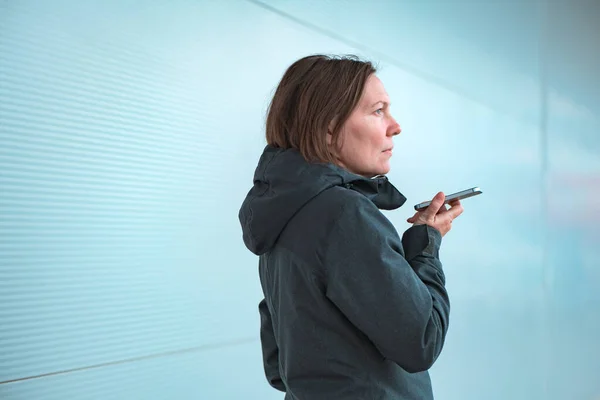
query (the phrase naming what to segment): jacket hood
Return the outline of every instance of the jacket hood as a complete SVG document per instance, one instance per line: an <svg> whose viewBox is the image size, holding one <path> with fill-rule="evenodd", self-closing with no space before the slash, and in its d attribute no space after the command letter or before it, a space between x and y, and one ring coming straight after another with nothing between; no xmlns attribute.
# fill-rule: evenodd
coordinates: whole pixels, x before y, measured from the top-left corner
<svg viewBox="0 0 600 400"><path fill-rule="evenodd" d="M242 227L244 243L251 252L258 255L268 252L275 244L282 231L295 214L313 198L331 187L342 186L359 192L368 197L378 208L388 210L395 209L403 205L406 199L384 176L369 178L354 174L336 165L320 163L308 163L296 149L281 149L266 145L254 174L254 183L242 204L239 214L239 219Z"/></svg>

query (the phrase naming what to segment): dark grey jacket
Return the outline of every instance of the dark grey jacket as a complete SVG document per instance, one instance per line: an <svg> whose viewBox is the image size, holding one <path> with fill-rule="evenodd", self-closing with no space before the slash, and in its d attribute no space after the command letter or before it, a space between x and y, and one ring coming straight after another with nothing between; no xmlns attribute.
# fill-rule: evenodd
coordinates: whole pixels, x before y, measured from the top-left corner
<svg viewBox="0 0 600 400"><path fill-rule="evenodd" d="M401 240L395 228L379 209L397 209L407 200L383 177L370 179L356 175L331 164L309 164L296 150L283 150L266 146L255 173L254 185L243 203L239 214L245 245L259 257L260 279L265 298L259 305L261 324L260 332L266 376L272 386L286 393L285 399L315 400L358 399L433 399L428 371L440 353L448 327L449 301L444 285L445 280L438 254L441 238L440 231L425 225L408 228Z"/></svg>

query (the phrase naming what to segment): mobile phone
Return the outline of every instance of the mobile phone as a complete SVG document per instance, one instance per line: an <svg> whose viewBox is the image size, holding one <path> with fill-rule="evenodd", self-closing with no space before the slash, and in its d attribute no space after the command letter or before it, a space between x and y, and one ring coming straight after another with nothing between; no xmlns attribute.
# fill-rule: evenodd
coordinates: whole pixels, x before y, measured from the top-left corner
<svg viewBox="0 0 600 400"><path fill-rule="evenodd" d="M454 200L460 200L464 199L481 194L482 192L479 187L474 187L472 188L448 195L445 198L445 204L447 204ZM431 201L427 201L418 204L413 207L417 211L421 211L428 207L431 203Z"/></svg>

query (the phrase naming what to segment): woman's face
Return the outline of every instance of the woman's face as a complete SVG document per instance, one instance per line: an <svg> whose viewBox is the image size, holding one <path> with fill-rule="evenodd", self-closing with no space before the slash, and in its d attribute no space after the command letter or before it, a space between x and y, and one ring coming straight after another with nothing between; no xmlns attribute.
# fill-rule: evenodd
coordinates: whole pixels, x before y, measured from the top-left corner
<svg viewBox="0 0 600 400"><path fill-rule="evenodd" d="M339 141L340 146L334 154L336 154L339 165L354 173L368 177L387 174L390 169L389 161L392 155L393 143L393 137L401 132L400 126L390 114L390 102L389 97L381 81L376 75L372 74L367 81L361 99L341 129ZM329 134L327 139L331 144L331 138Z"/></svg>

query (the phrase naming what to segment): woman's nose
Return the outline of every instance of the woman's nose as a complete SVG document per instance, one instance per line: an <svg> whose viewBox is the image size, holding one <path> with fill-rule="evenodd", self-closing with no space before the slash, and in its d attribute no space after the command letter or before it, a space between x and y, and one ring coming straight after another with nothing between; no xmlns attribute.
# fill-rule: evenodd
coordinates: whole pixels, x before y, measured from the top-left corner
<svg viewBox="0 0 600 400"><path fill-rule="evenodd" d="M389 134L390 136L394 136L400 134L402 130L401 129L400 125L394 120L392 125L390 127Z"/></svg>

